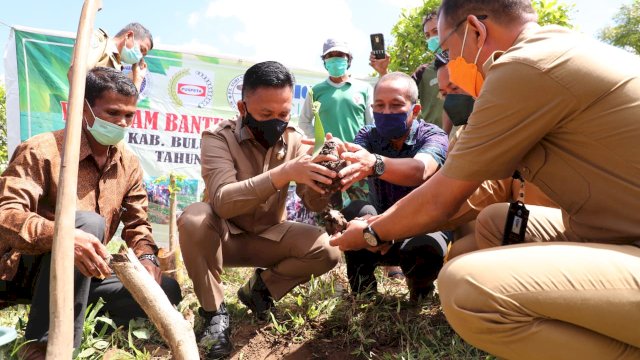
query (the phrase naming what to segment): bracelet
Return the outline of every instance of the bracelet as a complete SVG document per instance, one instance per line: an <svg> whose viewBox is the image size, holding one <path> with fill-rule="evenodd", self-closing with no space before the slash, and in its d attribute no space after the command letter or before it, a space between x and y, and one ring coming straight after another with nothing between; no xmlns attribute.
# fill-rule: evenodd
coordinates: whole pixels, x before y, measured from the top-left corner
<svg viewBox="0 0 640 360"><path fill-rule="evenodd" d="M139 260L148 260L152 262L156 267L160 267L160 265L156 255L152 254L144 254L138 257Z"/></svg>

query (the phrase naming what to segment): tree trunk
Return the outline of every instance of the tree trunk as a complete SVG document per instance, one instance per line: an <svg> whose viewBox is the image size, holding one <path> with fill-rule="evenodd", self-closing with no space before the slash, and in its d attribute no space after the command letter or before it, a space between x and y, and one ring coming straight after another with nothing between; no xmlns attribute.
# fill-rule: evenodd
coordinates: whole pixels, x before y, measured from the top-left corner
<svg viewBox="0 0 640 360"><path fill-rule="evenodd" d="M128 249L127 254L115 254L110 265L116 274L157 328L161 335L172 351L172 358L180 360L186 360L199 359L199 353L192 327L177 310L175 310L161 288L142 265L136 257L132 250Z"/></svg>

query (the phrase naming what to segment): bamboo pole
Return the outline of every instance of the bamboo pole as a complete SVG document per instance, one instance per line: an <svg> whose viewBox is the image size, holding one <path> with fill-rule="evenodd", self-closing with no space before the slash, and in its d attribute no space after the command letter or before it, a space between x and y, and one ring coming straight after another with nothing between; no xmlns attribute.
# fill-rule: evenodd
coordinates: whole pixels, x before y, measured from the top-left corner
<svg viewBox="0 0 640 360"><path fill-rule="evenodd" d="M118 277L155 325L160 334L171 349L173 359L182 360L188 360L199 359L198 348L193 330L191 326L178 311L174 309L162 289L138 260L132 250L128 249L126 254L115 254L110 264Z"/></svg>
<svg viewBox="0 0 640 360"><path fill-rule="evenodd" d="M69 97L69 114L65 129L65 139L62 157L59 181L59 190L56 202L56 208L52 255L50 285L50 314L49 333L47 351L47 359L60 359L67 360L72 358L73 345L74 293L73 285L74 271L74 244L73 237L75 225L75 219L77 192L77 181L83 105L87 67L87 59L90 40L93 31L95 15L101 6L101 0L85 0L83 6L79 23L72 61L73 67L71 77Z"/></svg>

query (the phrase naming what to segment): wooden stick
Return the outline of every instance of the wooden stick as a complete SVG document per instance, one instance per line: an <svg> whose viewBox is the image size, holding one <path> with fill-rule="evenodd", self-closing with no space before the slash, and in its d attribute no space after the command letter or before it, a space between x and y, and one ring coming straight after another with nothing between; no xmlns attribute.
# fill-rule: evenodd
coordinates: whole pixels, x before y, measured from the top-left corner
<svg viewBox="0 0 640 360"><path fill-rule="evenodd" d="M180 246L177 233L177 211L176 174L172 172L170 174L170 189L172 189L170 195L170 219L169 234L170 252L172 253L175 272L175 279L180 285L184 285L184 265L182 259Z"/></svg>
<svg viewBox="0 0 640 360"><path fill-rule="evenodd" d="M72 62L75 66L73 68L69 96L69 114L65 129L65 140L62 157L59 181L59 191L57 195L54 234L52 248L52 255L50 285L50 314L49 333L47 351L47 359L62 359L67 360L72 358L74 325L74 291L73 287L74 269L74 244L73 237L75 226L75 219L77 192L77 180L84 94L87 69L87 57L96 13L101 6L101 0L85 0L80 18Z"/></svg>
<svg viewBox="0 0 640 360"><path fill-rule="evenodd" d="M164 340L171 347L173 359L186 360L199 359L199 352L192 327L176 309L171 304L162 289L138 260L130 247L125 255L119 254L114 255L110 265L118 277L157 328Z"/></svg>

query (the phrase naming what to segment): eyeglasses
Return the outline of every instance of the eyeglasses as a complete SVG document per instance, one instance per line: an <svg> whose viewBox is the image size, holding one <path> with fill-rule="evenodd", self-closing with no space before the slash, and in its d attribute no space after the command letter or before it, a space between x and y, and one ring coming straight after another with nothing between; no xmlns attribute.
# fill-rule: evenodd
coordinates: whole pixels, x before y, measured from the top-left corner
<svg viewBox="0 0 640 360"><path fill-rule="evenodd" d="M446 57L448 60L449 56L449 50L442 50L442 43L443 44L456 32L459 27L467 21L466 17L458 23L457 24L439 43L439 48L435 51L441 50L444 55L446 52ZM488 17L488 15L479 15L475 17L479 20L486 20Z"/></svg>

